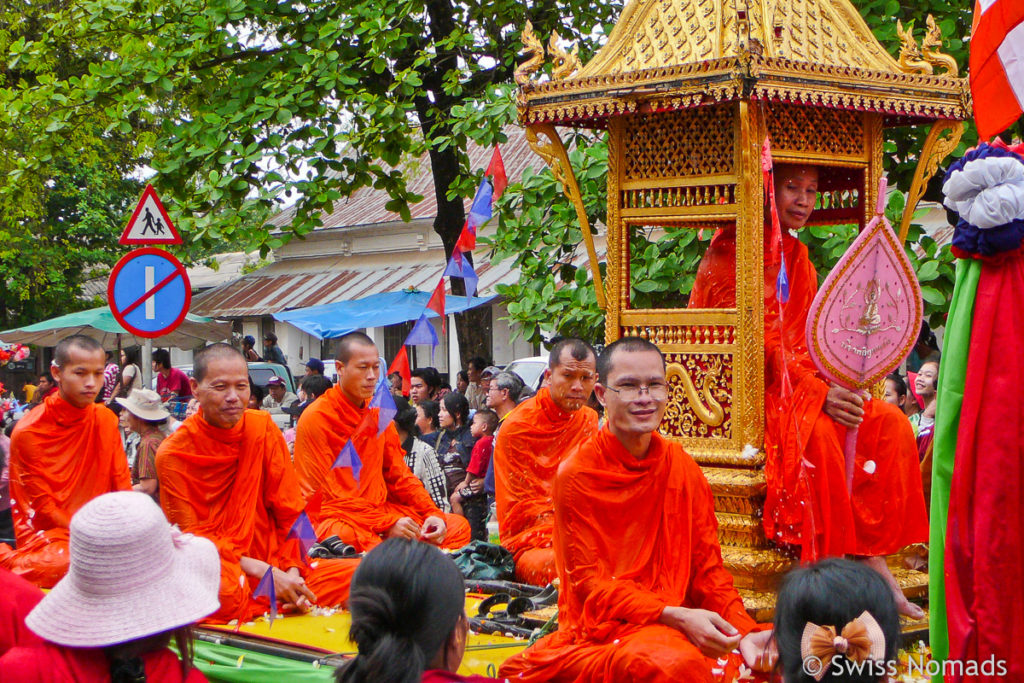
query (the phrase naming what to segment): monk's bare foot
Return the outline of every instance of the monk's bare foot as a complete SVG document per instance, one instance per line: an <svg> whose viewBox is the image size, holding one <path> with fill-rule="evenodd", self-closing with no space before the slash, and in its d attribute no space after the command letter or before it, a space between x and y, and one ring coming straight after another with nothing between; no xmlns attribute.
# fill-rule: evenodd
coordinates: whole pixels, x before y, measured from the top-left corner
<svg viewBox="0 0 1024 683"><path fill-rule="evenodd" d="M884 578L892 590L899 614L914 620L921 620L925 615L924 610L919 606L907 600L902 590L885 561L885 557L876 556L872 557L858 557L857 559L873 569Z"/></svg>

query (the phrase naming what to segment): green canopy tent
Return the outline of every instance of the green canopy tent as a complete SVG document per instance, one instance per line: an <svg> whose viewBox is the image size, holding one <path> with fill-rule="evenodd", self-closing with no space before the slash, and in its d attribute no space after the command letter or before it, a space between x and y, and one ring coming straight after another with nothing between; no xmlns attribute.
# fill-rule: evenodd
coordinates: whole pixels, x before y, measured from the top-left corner
<svg viewBox="0 0 1024 683"><path fill-rule="evenodd" d="M11 344L30 344L40 346L55 346L61 339L74 334L81 334L97 339L106 350L115 350L121 347L145 344L146 340L125 330L116 320L108 307L99 308L68 314L23 327L0 332L0 342ZM202 344L230 339L232 332L231 324L192 314L188 314L179 327L167 334L153 340L154 345L190 349Z"/></svg>

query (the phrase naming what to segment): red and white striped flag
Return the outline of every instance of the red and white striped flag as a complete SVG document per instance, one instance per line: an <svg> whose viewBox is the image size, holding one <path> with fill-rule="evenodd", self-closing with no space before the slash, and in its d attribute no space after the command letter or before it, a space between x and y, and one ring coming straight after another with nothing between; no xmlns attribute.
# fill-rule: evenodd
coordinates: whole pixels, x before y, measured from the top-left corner
<svg viewBox="0 0 1024 683"><path fill-rule="evenodd" d="M1013 124L1024 112L1024 0L976 0L970 47L970 80L975 117L980 141L987 141Z"/></svg>

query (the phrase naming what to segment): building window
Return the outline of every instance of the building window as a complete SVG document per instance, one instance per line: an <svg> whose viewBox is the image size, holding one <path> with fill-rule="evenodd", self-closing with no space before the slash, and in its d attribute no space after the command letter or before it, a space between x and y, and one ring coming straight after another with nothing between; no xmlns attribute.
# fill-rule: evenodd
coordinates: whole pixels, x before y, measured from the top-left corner
<svg viewBox="0 0 1024 683"><path fill-rule="evenodd" d="M399 324L384 327L384 354L385 358L390 365L399 351L404 341L414 326L414 321L407 321ZM415 354L410 354L410 367L415 368Z"/></svg>

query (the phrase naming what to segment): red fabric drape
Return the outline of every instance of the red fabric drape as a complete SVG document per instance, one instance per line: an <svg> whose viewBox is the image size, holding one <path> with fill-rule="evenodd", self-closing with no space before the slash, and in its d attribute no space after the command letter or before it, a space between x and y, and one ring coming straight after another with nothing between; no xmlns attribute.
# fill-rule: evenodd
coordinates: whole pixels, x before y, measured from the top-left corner
<svg viewBox="0 0 1024 683"><path fill-rule="evenodd" d="M978 284L950 495L945 559L947 610L951 660L980 662L991 656L1007 662L1008 674L974 677L970 680L1024 680L1024 662L1019 653L1024 637L1024 581L1021 576L1024 565L1024 506L1021 502L1024 479L1024 360L1016 351L1024 341L1024 314L1020 297L1024 289L1024 257L1018 252L996 262L984 262Z"/></svg>

